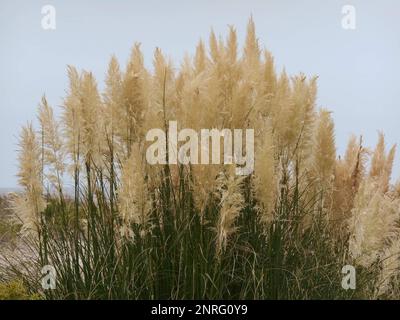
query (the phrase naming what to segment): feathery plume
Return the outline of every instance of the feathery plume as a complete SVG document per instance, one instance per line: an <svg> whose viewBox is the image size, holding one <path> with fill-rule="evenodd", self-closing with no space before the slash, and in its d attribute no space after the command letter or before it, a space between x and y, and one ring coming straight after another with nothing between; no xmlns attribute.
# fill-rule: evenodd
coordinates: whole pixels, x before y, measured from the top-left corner
<svg viewBox="0 0 400 320"><path fill-rule="evenodd" d="M243 177L239 177L227 176L223 173L221 173L218 178L218 190L221 195L219 217L217 225L217 237L216 252L219 257L226 248L229 236L231 235L236 231L235 222L241 211L244 205L244 199L241 193L241 186L243 181Z"/></svg>
<svg viewBox="0 0 400 320"><path fill-rule="evenodd" d="M213 62L216 63L218 62L220 58L220 54L219 45L215 34L213 30L211 30L209 40L210 51L210 55L212 59Z"/></svg>
<svg viewBox="0 0 400 320"><path fill-rule="evenodd" d="M147 93L148 79L148 75L145 69L143 55L141 51L139 42L134 44L131 55L126 71L123 78L122 87L122 103L118 119L119 127L120 127L119 134L124 142L126 147L126 153L129 157L131 150L131 145L135 142L140 142L143 136L143 126L145 119L145 112L148 106L148 97Z"/></svg>
<svg viewBox="0 0 400 320"><path fill-rule="evenodd" d="M334 125L329 111L325 109L320 109L315 136L315 141L313 145L313 175L317 178L317 182L320 188L327 190L330 186L333 180L336 157L336 153L334 131Z"/></svg>
<svg viewBox="0 0 400 320"><path fill-rule="evenodd" d="M15 196L13 203L13 208L19 221L22 222L21 234L25 234L38 232L40 229L40 215L45 207L45 202L43 198L42 171L42 167L41 150L34 129L30 123L22 128L19 145L20 147L18 156L19 166L18 175L17 173L19 183L24 189L23 194Z"/></svg>
<svg viewBox="0 0 400 320"><path fill-rule="evenodd" d="M362 145L362 139L361 137L358 143L356 136L351 136L346 151L344 159L339 158L336 162L334 183L333 198L332 220L341 226L350 217L353 206L354 198L358 191L360 185L365 177L365 170L368 152Z"/></svg>
<svg viewBox="0 0 400 320"><path fill-rule="evenodd" d="M260 51L257 37L256 36L255 26L252 16L249 20L247 27L247 33L245 42L244 53L244 60L246 65L250 68L255 69L259 67L260 59Z"/></svg>
<svg viewBox="0 0 400 320"><path fill-rule="evenodd" d="M389 186L393 164L396 148L396 144L391 148L388 154L386 154L385 147L385 141L383 133L380 132L377 145L373 153L371 161L371 166L369 176L373 179L379 183L381 189L385 194L389 190Z"/></svg>
<svg viewBox="0 0 400 320"><path fill-rule="evenodd" d="M81 112L81 77L75 67L71 66L68 66L69 89L68 94L64 101L62 118L63 128L63 133L66 140L66 149L73 162L73 168L76 169L79 167L81 136L81 130L83 123Z"/></svg>
<svg viewBox="0 0 400 320"><path fill-rule="evenodd" d="M255 157L255 179L254 184L256 197L261 204L260 220L263 225L266 226L273 220L273 209L274 209L277 186L275 167L275 153L272 134L271 130L267 128L263 134L261 144L257 147Z"/></svg>
<svg viewBox="0 0 400 320"><path fill-rule="evenodd" d="M384 136L382 132L379 132L379 135L378 142L375 149L371 160L370 177L377 179L380 177L385 166L385 143Z"/></svg>
<svg viewBox="0 0 400 320"><path fill-rule="evenodd" d="M56 188L62 197L62 178L65 168L65 151L63 145L63 140L60 131L59 123L55 120L52 107L48 103L44 95L38 109L38 116L41 127L41 132L44 151L44 155L43 164L49 166L50 170L45 173L46 176L52 185L56 187Z"/></svg>
<svg viewBox="0 0 400 320"><path fill-rule="evenodd" d="M265 60L264 65L263 75L265 95L270 98L270 96L275 94L277 83L277 78L275 70L274 61L274 59L272 55L269 51L265 50L264 53Z"/></svg>
<svg viewBox="0 0 400 320"><path fill-rule="evenodd" d="M118 192L118 206L123 224L121 231L125 237L132 235L130 227L132 223L139 225L142 237L148 232L151 206L146 181L144 175L145 171L145 167L143 162L139 145L136 143L132 145L132 151L130 157L126 159L122 167L121 178L121 185Z"/></svg>
<svg viewBox="0 0 400 320"><path fill-rule="evenodd" d="M107 132L107 134L113 134L117 131L120 126L119 120L120 112L123 103L122 90L122 77L119 64L115 56L112 56L111 60L110 60L107 73L105 82L106 86L103 96L106 114L106 119L105 123Z"/></svg>
<svg viewBox="0 0 400 320"><path fill-rule="evenodd" d="M349 229L350 233L349 248L351 256L361 265L365 267L369 266L377 260L381 254L386 241L395 235L398 230L396 223L399 219L400 207L400 202L397 200L393 200L383 194L379 188L379 186L373 179L367 179L362 183L354 200L354 207L351 212L351 216L349 220Z"/></svg>
<svg viewBox="0 0 400 320"><path fill-rule="evenodd" d="M101 132L104 132L103 128L101 115L103 108L97 88L97 83L92 73L84 71L82 75L81 90L81 98L80 96L81 103L80 107L81 107L80 113L82 118L81 136L82 140L82 152L86 162L90 163L93 161L100 167L101 165L102 147L104 147Z"/></svg>
<svg viewBox="0 0 400 320"><path fill-rule="evenodd" d="M194 62L196 75L202 72L206 69L207 65L207 56L205 51L205 47L203 41L200 40L196 48L196 52Z"/></svg>
<svg viewBox="0 0 400 320"><path fill-rule="evenodd" d="M400 270L400 238L398 235L395 239L391 239L389 244L383 251L381 258L381 271L377 282L376 293L377 297L389 293L391 281L399 274Z"/></svg>

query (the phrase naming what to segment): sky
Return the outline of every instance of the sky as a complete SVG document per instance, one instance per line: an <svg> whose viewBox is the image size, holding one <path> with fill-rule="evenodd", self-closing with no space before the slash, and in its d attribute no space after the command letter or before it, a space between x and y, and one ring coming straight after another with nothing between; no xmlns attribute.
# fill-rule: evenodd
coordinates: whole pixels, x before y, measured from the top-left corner
<svg viewBox="0 0 400 320"><path fill-rule="evenodd" d="M230 24L236 27L240 44L244 40L247 21L252 14L255 23L260 45L272 51L279 72L284 66L288 74L293 75L302 72L308 76L318 75L318 106L330 109L334 116L338 154L343 154L350 134L363 135L365 145L373 147L377 141L378 131L384 131L388 146L400 141L400 0L323 0L172 0L164 1L144 0L140 1L106 0L46 0L0 0L0 188L13 188L17 186L17 146L20 127L30 121L35 121L38 104L42 95L46 94L50 104L57 109L62 103L67 85L66 66L71 65L94 72L101 89L110 57L114 53L122 65L126 64L132 45L140 41L147 65L151 66L154 48L159 47L178 64L186 53L192 54L199 39L207 39L212 27L216 33L226 35ZM56 30L46 30L42 28L42 9L43 5L53 5L56 11ZM352 5L355 10L355 29L343 29L342 21L346 13L341 13L344 5ZM394 177L400 176L400 161L395 160Z"/></svg>

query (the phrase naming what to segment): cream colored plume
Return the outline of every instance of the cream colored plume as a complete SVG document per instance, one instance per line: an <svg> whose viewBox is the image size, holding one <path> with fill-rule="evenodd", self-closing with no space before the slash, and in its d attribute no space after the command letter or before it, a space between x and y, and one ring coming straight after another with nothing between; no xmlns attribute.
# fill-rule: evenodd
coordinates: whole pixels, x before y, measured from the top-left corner
<svg viewBox="0 0 400 320"><path fill-rule="evenodd" d="M254 171L255 179L254 184L256 197L261 204L260 213L260 220L263 225L266 226L273 220L273 212L275 204L275 199L277 191L277 186L275 164L275 151L272 133L270 129L267 128L262 134L260 144L257 146L255 156L255 173Z"/></svg>
<svg viewBox="0 0 400 320"><path fill-rule="evenodd" d="M334 124L329 111L325 109L321 109L319 113L313 148L313 170L320 186L324 189L328 189L333 181L336 156L335 137L334 128Z"/></svg>
<svg viewBox="0 0 400 320"><path fill-rule="evenodd" d="M384 250L381 256L381 271L377 282L376 291L376 297L386 294L390 294L390 286L392 281L395 277L399 275L400 269L400 238L397 234L397 237L391 240L388 246Z"/></svg>
<svg viewBox="0 0 400 320"><path fill-rule="evenodd" d="M234 176L228 176L224 173L221 173L218 178L218 190L220 194L220 205L219 216L217 224L217 240L216 247L217 255L219 255L226 249L229 237L236 231L235 222L239 215L244 205L244 198L241 192L242 183L244 178L241 176L236 177Z"/></svg>
<svg viewBox="0 0 400 320"><path fill-rule="evenodd" d="M45 97L43 95L41 103L39 106L39 114L38 116L41 128L41 135L43 147L43 165L48 166L48 170L44 172L50 183L60 192L62 192L62 178L65 168L65 153L64 142L60 131L60 127L54 116L52 107L48 103Z"/></svg>
<svg viewBox="0 0 400 320"><path fill-rule="evenodd" d="M349 228L350 234L349 247L350 253L357 263L367 268L378 259L382 253L386 242L395 235L398 231L397 223L399 219L400 209L400 200L394 200L383 194L377 183L371 179L366 179L361 185L354 200L354 206L351 212L351 216L349 220Z"/></svg>
<svg viewBox="0 0 400 320"><path fill-rule="evenodd" d="M389 190L389 186L392 170L394 158L396 150L396 144L391 148L388 154L386 154L385 149L385 141L383 133L379 133L379 137L377 145L373 153L371 161L371 166L369 176L376 181L377 181L381 189L385 193Z"/></svg>
<svg viewBox="0 0 400 320"><path fill-rule="evenodd" d="M34 130L31 124L23 127L20 137L18 157L19 162L18 177L18 181L24 190L22 194L19 194L14 197L12 205L17 218L22 224L21 232L24 234L32 233L34 234L40 230L40 216L45 207L45 202L43 198L42 171L41 149Z"/></svg>
<svg viewBox="0 0 400 320"><path fill-rule="evenodd" d="M130 157L123 163L121 175L121 184L118 190L118 206L122 221L123 221L123 230L125 236L129 231L132 223L140 226L140 228L143 235L148 231L151 205L147 184L145 177L145 166L142 157L142 151L137 144L133 144Z"/></svg>

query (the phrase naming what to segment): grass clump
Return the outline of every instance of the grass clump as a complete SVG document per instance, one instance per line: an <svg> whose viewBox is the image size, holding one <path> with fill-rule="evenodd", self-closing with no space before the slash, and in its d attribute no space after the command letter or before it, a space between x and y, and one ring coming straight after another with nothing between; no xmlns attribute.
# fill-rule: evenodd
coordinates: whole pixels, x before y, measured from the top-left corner
<svg viewBox="0 0 400 320"><path fill-rule="evenodd" d="M383 134L374 152L365 148L361 139L351 138L344 158L336 156L334 126L330 111L316 108L317 77L309 78L302 74L290 78L284 71L277 75L272 56L267 50L261 50L256 36L254 22L250 20L242 56L238 54L236 31L231 27L226 41L218 40L212 31L207 54L203 41L199 42L194 57L186 60L177 71L158 48L154 55L154 67L151 72L145 68L139 44L134 46L126 70L122 71L115 57L110 60L104 93L99 93L95 79L90 72L68 68L69 85L60 120L56 118L44 96L39 107L40 131L27 124L21 132L19 181L24 191L13 199L13 209L22 223L20 234L31 254L30 265L22 258L8 259L3 272L23 278L30 290L40 292L40 268L46 265L55 266L57 289L44 291L47 299L333 299L397 297L399 241L400 188L390 183L395 147L386 153ZM151 165L145 161L147 143L145 136L150 128L162 128L167 133L170 120L177 121L182 128L255 129L255 171L244 177L235 176L234 165L169 164ZM349 264L357 267L357 288L345 291L341 286L343 266Z"/></svg>
<svg viewBox="0 0 400 320"><path fill-rule="evenodd" d="M22 280L11 280L13 281L5 282L0 282L0 300L37 300L41 297L37 294L31 294L29 293L24 285Z"/></svg>

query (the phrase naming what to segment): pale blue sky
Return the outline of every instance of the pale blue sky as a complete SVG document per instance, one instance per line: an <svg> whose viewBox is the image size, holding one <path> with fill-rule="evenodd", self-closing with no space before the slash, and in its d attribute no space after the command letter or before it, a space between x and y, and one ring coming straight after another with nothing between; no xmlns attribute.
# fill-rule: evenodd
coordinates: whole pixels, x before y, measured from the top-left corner
<svg viewBox="0 0 400 320"><path fill-rule="evenodd" d="M93 71L101 87L110 56L115 53L121 63L125 63L135 40L141 42L147 65L151 64L154 47L158 46L176 61L182 58L185 52L192 53L199 38L207 38L211 27L218 33L226 34L228 24L236 26L240 41L243 41L248 17L253 14L260 43L273 53L279 69L285 66L289 74L303 72L307 75L319 75L318 105L326 107L333 111L335 121L338 150L342 154L350 133L363 134L366 144L373 146L376 142L377 130L384 130L388 143L400 143L400 0L324 0L197 0L193 1L177 0L162 1L82 0L57 1L53 0L0 0L0 101L1 115L0 138L0 187L15 187L17 137L21 125L36 118L37 105L43 93L47 95L49 102L54 106L60 105L67 87L66 66L70 64ZM47 4L55 6L57 15L57 30L47 32L41 28L41 7ZM357 30L345 30L341 27L342 5L351 4L356 8ZM395 173L400 175L400 161L396 161Z"/></svg>

